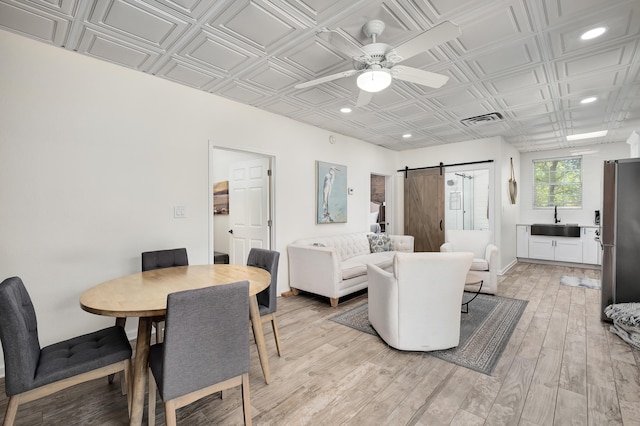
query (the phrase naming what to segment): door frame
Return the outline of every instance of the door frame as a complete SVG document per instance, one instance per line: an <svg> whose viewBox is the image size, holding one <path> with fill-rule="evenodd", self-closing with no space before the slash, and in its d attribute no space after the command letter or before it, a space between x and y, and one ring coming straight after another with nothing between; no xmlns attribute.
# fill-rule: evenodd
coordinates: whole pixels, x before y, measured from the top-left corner
<svg viewBox="0 0 640 426"><path fill-rule="evenodd" d="M256 156L264 157L269 159L271 174L268 185L268 209L271 225L269 228L269 245L268 249L273 249L276 245L275 237L276 233L275 194L276 156L270 153L231 148L215 144L212 140L208 140L208 183L207 187L208 195L208 219L209 227L208 231L209 263L214 263L214 233L215 221L213 211L213 196L214 172L213 167L216 151L226 151L250 154Z"/></svg>

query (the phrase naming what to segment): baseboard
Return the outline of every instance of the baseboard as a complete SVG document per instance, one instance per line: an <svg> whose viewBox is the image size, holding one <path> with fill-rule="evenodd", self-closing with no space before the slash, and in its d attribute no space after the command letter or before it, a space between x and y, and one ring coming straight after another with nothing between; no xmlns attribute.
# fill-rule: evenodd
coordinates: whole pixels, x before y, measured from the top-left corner
<svg viewBox="0 0 640 426"><path fill-rule="evenodd" d="M579 268L588 269L595 269L600 270L602 265L585 264L581 263L565 262L547 260L537 259L521 258L517 258L517 262L528 263L541 264L557 266L562 266Z"/></svg>
<svg viewBox="0 0 640 426"><path fill-rule="evenodd" d="M497 275L499 275L500 276L505 274L519 262L517 261L519 260L515 259L513 261L504 268L500 270L497 271Z"/></svg>

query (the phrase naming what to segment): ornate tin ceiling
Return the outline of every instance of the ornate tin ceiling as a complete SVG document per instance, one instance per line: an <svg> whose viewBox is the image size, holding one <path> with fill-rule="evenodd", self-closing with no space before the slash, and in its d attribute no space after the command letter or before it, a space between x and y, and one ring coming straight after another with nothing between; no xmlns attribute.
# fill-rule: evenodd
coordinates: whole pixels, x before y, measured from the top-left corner
<svg viewBox="0 0 640 426"><path fill-rule="evenodd" d="M0 2L0 28L50 44L153 75L394 150L403 150L501 135L521 152L553 149L623 141L640 125L640 0L396 0L392 1L302 0L209 1L205 0L4 0ZM370 42L361 31L362 24L373 18L383 20L387 26L378 41L395 46L446 20L461 26L461 37L402 62L406 65L450 76L449 81L439 90L395 80L389 88L375 95L369 106L354 108L357 97L356 76L298 90L293 85L329 74L352 69L352 60L315 35L322 28L336 29L357 47ZM565 136L608 129L608 136L567 143ZM607 27L603 36L586 42L579 39L582 32L598 26ZM593 95L599 99L589 104L580 104L580 100ZM492 119L474 119L464 124L461 120L486 115ZM354 110L347 115L339 111L346 105Z"/></svg>

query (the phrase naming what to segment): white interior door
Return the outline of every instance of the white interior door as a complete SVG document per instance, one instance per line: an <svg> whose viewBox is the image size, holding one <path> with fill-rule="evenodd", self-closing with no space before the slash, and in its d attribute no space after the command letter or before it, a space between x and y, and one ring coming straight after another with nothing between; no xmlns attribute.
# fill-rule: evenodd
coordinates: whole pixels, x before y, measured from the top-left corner
<svg viewBox="0 0 640 426"><path fill-rule="evenodd" d="M259 159L234 163L230 166L229 192L230 264L245 264L250 248L270 248L269 197L269 158L259 158Z"/></svg>

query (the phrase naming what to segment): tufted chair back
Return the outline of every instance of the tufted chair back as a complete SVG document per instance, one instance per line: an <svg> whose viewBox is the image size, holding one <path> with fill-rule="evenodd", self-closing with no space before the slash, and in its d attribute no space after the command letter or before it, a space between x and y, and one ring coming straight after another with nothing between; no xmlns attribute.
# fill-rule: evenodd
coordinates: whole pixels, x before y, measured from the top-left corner
<svg viewBox="0 0 640 426"><path fill-rule="evenodd" d="M5 380L6 394L10 396L32 389L41 350L38 335L36 314L29 295L20 277L13 277L4 280L0 285L0 334L4 355L6 376Z"/></svg>
<svg viewBox="0 0 640 426"><path fill-rule="evenodd" d="M142 260L141 270L143 271L159 269L178 266L185 266L189 265L186 248L177 248L175 249L161 250L155 251L143 252L141 256Z"/></svg>
<svg viewBox="0 0 640 426"><path fill-rule="evenodd" d="M257 267L268 271L271 275L271 281L269 286L256 295L261 315L272 313L276 311L277 307L276 303L277 299L277 276L280 252L256 248L252 248L249 253L247 261L247 265Z"/></svg>

